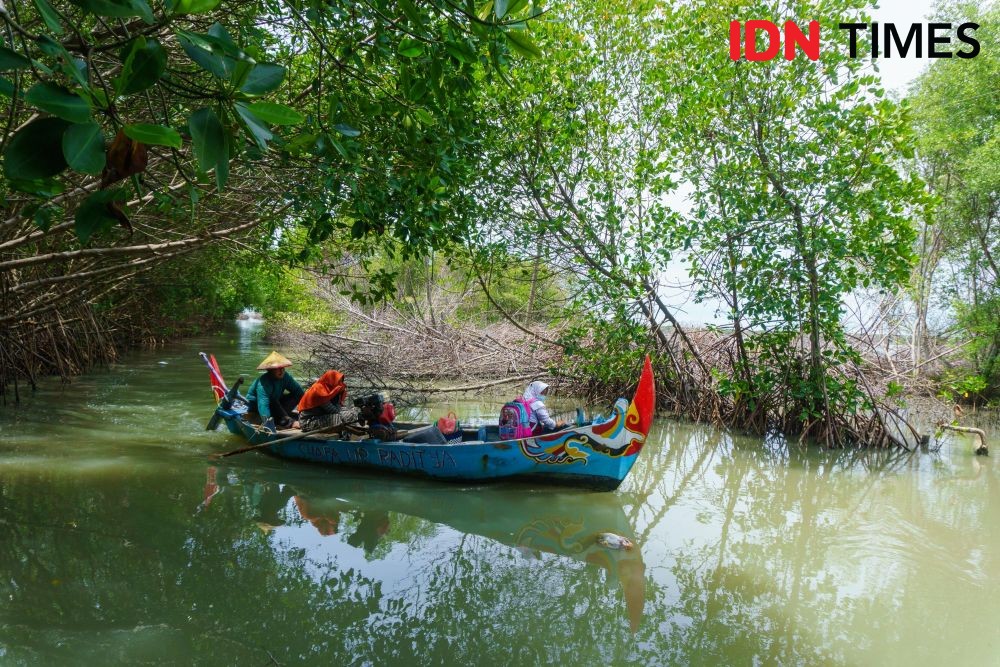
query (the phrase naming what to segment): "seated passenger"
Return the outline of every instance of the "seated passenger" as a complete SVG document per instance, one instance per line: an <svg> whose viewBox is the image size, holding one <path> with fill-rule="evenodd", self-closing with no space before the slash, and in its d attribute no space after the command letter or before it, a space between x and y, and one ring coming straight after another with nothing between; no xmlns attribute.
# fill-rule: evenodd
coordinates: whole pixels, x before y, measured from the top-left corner
<svg viewBox="0 0 1000 667"><path fill-rule="evenodd" d="M542 399L547 396L549 385L541 381L534 381L528 385L522 396L524 403L530 407L529 423L532 428L533 436L552 432L566 428L566 423L562 421L557 421L552 418Z"/></svg>
<svg viewBox="0 0 1000 667"><path fill-rule="evenodd" d="M295 407L304 394L303 389L285 369L293 364L277 351L272 351L256 369L267 371L252 383L247 393L247 401L250 415L258 415L265 426L273 427L275 423L281 428L298 428L299 424L294 417Z"/></svg>
<svg viewBox="0 0 1000 667"><path fill-rule="evenodd" d="M397 430L394 424L395 416L394 405L389 401L387 396L379 392L355 400L354 404L360 408L359 415L359 420L366 425L369 438L387 441L396 440Z"/></svg>
<svg viewBox="0 0 1000 667"><path fill-rule="evenodd" d="M330 370L325 373L305 392L297 406L302 431L306 432L333 429L339 426L357 421L357 411L353 408L344 406L347 391L343 374L335 370Z"/></svg>

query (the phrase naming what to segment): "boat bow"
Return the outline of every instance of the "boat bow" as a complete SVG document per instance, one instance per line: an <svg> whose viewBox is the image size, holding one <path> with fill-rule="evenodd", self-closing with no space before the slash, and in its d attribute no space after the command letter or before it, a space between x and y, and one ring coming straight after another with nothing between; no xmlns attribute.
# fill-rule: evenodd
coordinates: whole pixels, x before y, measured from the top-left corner
<svg viewBox="0 0 1000 667"><path fill-rule="evenodd" d="M655 409L655 385L650 358L646 355L643 368L637 388L627 412L626 425L630 431L641 434L642 438L632 453L637 453L642 448L650 429Z"/></svg>

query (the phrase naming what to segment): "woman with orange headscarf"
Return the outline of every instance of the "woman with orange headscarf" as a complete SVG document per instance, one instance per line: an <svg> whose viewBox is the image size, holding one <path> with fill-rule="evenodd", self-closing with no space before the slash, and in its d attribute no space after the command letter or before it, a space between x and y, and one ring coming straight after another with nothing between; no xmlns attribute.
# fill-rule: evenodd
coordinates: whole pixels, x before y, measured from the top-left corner
<svg viewBox="0 0 1000 667"><path fill-rule="evenodd" d="M301 428L303 432L331 429L342 424L350 423L357 420L356 410L343 407L347 392L343 374L335 370L328 370L303 395L297 407L299 412Z"/></svg>

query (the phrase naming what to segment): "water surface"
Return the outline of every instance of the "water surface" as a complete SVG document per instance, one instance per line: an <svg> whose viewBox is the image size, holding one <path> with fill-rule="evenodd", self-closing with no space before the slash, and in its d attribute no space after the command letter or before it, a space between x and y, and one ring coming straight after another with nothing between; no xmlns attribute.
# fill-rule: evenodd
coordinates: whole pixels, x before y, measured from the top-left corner
<svg viewBox="0 0 1000 667"><path fill-rule="evenodd" d="M65 385L51 380L19 406L0 410L0 664L929 664L1000 664L1000 484L995 456L1000 441L993 431L994 457L973 457L971 441L951 437L938 452L907 456L791 448L670 420L659 420L630 478L614 494L514 486L462 486L307 467L253 454L213 462L209 456L240 445L231 434L203 430L212 409L206 371L194 353L214 350L228 379L252 370L267 351L245 330L132 356L124 363ZM499 398L476 402L441 402L408 417L437 417L452 409L468 419L498 410ZM593 540L603 530L635 539L632 552L607 551Z"/></svg>

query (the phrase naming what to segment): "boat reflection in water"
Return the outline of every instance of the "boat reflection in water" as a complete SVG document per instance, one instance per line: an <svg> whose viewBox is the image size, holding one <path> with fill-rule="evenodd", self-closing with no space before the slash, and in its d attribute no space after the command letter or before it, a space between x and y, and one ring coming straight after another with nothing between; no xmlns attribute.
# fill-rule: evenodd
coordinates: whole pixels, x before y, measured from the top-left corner
<svg viewBox="0 0 1000 667"><path fill-rule="evenodd" d="M410 479L391 480L361 473L312 476L289 470L210 469L205 502L229 484L251 501L257 513L257 523L265 532L300 518L324 537L341 536L347 544L363 550L369 559L394 523L413 517L448 527L466 535L478 535L516 549L529 558L540 558L543 552L602 568L621 587L631 630L635 633L641 621L645 597L645 569L639 544L617 494L561 490L545 490L509 485L462 487ZM598 535L611 532L633 541L631 549L611 549L598 543Z"/></svg>

